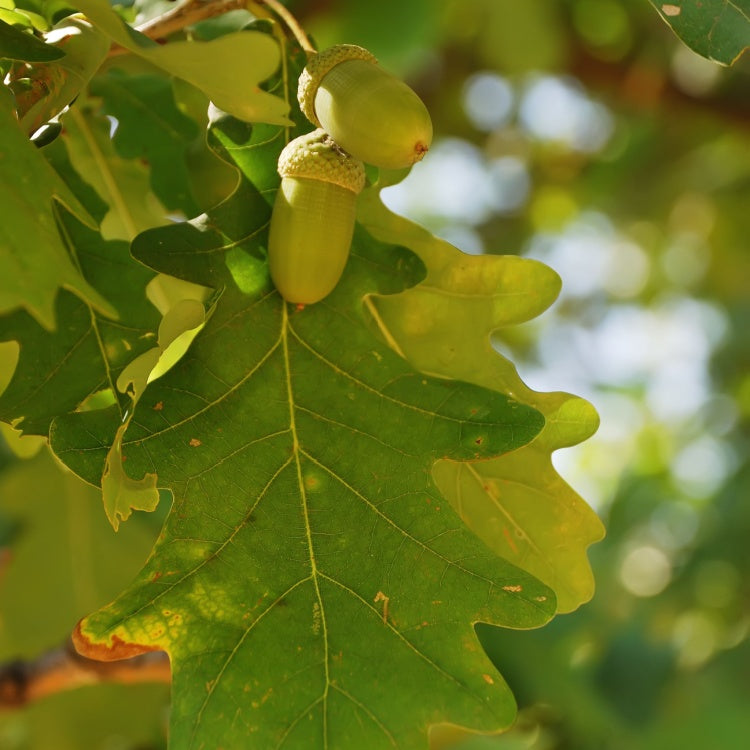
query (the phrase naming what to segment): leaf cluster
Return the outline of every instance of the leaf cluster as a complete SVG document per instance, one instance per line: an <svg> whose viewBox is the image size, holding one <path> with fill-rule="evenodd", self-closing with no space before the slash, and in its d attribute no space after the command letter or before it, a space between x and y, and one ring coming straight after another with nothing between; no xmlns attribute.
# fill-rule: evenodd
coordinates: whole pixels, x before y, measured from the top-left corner
<svg viewBox="0 0 750 750"><path fill-rule="evenodd" d="M11 9L24 23L0 18L0 53L13 80L30 83L0 91L0 271L0 353L8 373L0 398L0 418L22 435L45 438L58 460L87 483L102 488L106 514L115 530L134 510L149 511L172 500L163 529L140 572L113 600L75 626L75 646L89 657L108 660L156 649L168 652L173 672L170 741L174 747L242 746L250 739L262 747L424 747L430 726L449 723L495 732L513 722L514 697L475 636L477 621L515 629L535 628L590 599L594 587L585 549L602 536L601 523L552 467L551 452L587 439L598 423L591 404L566 393L534 393L489 342L492 332L539 315L559 293L559 278L545 265L513 256L470 257L385 208L378 195L391 176L373 173L361 200L349 265L332 296L303 310L285 304L269 280L266 258L268 220L278 180L275 163L283 144L310 127L298 110L293 92L306 57L275 18L251 18L244 11L217 33L197 20L195 38L179 33L163 46L137 31L103 0L77 0L91 31L78 60L50 41L51 25L71 22L56 3ZM25 128L24 115L69 86L63 106L55 107L45 139ZM103 41L123 54L87 58Z"/></svg>

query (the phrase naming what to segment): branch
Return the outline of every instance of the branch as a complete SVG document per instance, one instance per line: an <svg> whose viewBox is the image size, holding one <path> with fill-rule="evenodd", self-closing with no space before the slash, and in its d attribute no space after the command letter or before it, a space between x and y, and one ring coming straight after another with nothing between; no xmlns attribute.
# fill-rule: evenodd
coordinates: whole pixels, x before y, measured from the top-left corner
<svg viewBox="0 0 750 750"><path fill-rule="evenodd" d="M159 651L151 652L117 662L102 662L89 659L78 654L69 640L66 645L43 654L32 660L17 660L0 665L0 708L17 708L49 695L87 685L108 682L127 684L150 682L171 683L171 673L169 661L165 653Z"/></svg>
<svg viewBox="0 0 750 750"><path fill-rule="evenodd" d="M159 40L196 23L235 10L245 9L247 5L247 0L186 0L185 3L152 19L137 27L136 30L155 40Z"/></svg>
<svg viewBox="0 0 750 750"><path fill-rule="evenodd" d="M163 40L170 35L199 22L236 10L246 9L252 5L264 5L271 9L283 22L295 37L302 48L311 55L316 51L298 21L279 0L187 0L183 4L136 27L136 30L153 40ZM114 44L108 56L112 57L127 54L129 50Z"/></svg>

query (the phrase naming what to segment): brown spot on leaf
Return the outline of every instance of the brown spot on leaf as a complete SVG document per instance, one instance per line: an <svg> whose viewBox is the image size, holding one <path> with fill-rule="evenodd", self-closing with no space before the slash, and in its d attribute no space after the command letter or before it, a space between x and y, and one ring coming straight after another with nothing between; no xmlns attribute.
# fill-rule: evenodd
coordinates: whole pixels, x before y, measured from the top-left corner
<svg viewBox="0 0 750 750"><path fill-rule="evenodd" d="M521 592L523 590L521 585L507 585L502 587L504 589L503 590L515 593Z"/></svg>
<svg viewBox="0 0 750 750"><path fill-rule="evenodd" d="M482 676L484 680L487 684L493 685L494 684L494 680L491 676L487 674L483 674Z"/></svg>
<svg viewBox="0 0 750 750"><path fill-rule="evenodd" d="M389 597L382 592L383 591L378 591L374 599L374 603L383 602L382 620L384 624L387 623L388 618L389 602Z"/></svg>
<svg viewBox="0 0 750 750"><path fill-rule="evenodd" d="M92 642L81 630L80 620L70 636L77 652L84 657L104 662L117 661L134 657L148 652L164 650L156 646L150 646L142 644L130 643L124 641L116 635L112 635L112 645Z"/></svg>
<svg viewBox="0 0 750 750"><path fill-rule="evenodd" d="M682 9L678 6L673 4L663 4L661 7L662 12L667 16L672 17L680 15Z"/></svg>
<svg viewBox="0 0 750 750"><path fill-rule="evenodd" d="M192 447L197 447L201 445L202 443L199 439L195 438L193 438L189 441L189 445Z"/></svg>
<svg viewBox="0 0 750 750"><path fill-rule="evenodd" d="M153 406L153 410L157 411L161 411L163 408L163 403L164 402L160 401Z"/></svg>
<svg viewBox="0 0 750 750"><path fill-rule="evenodd" d="M503 535L506 541L514 554L518 554L519 550L512 537L507 527L503 527L502 532L503 530Z"/></svg>

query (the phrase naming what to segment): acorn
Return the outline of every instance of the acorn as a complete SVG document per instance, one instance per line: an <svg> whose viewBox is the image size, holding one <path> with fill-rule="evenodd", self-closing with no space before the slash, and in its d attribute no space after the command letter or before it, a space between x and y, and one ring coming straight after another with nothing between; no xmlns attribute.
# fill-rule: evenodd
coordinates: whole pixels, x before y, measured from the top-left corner
<svg viewBox="0 0 750 750"><path fill-rule="evenodd" d="M343 151L322 128L292 140L281 152L278 162L278 171L282 179L275 200L271 219L268 244L268 255L271 278L284 299L296 304L312 304L326 297L337 285L346 264L354 231L356 200L365 183L364 164Z"/></svg>
<svg viewBox="0 0 750 750"><path fill-rule="evenodd" d="M335 142L357 159L378 167L390 169L405 168L422 159L432 142L432 123L425 105L412 89L402 81L382 69L369 51L356 45L336 45L317 54L309 60L299 79L298 98L303 113L312 123L328 132Z"/></svg>

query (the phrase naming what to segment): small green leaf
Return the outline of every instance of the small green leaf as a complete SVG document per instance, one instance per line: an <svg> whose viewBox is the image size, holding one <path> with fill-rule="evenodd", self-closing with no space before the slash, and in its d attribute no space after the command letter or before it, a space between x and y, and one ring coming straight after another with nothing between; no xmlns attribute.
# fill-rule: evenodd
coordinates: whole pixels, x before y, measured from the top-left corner
<svg viewBox="0 0 750 750"><path fill-rule="evenodd" d="M150 513L155 510L159 502L159 493L157 487L157 474L148 472L140 479L131 479L123 469L122 438L130 422L128 419L118 430L107 456L101 482L104 508L108 519L116 532L119 528L120 522L128 519L134 509Z"/></svg>
<svg viewBox="0 0 750 750"><path fill-rule="evenodd" d="M73 264L59 233L57 224L58 206L61 202L80 219L93 225L93 221L88 213L42 155L21 130L12 113L12 103L7 91L0 91L0 161L3 165L0 181L0 314L22 306L42 325L50 330L55 328L54 304L57 292L60 287L70 290L104 314L115 317L117 311L83 277Z"/></svg>
<svg viewBox="0 0 750 750"><path fill-rule="evenodd" d="M183 355L205 322L204 305L193 299L183 299L168 310L159 327L158 345L138 356L123 369L116 383L117 391L130 394L131 404L117 430L114 441L107 456L101 482L105 512L114 529L118 530L120 522L128 519L133 510L152 512L159 502L156 473L148 473L141 479L136 480L129 477L123 468L122 439L129 426L138 403L148 383L170 369Z"/></svg>
<svg viewBox="0 0 750 750"><path fill-rule="evenodd" d="M175 41L165 45L159 45L127 25L111 8L106 0L78 0L77 6L91 21L120 45L173 75L189 82L206 93L216 106L240 119L252 122L287 124L288 106L284 101L261 90L258 85L271 76L279 65L280 57L278 45L273 38L264 33L245 31L229 34L207 42Z"/></svg>
<svg viewBox="0 0 750 750"><path fill-rule="evenodd" d="M27 62L51 62L65 57L65 52L42 41L29 32L21 30L0 19L0 58L10 59Z"/></svg>
<svg viewBox="0 0 750 750"><path fill-rule="evenodd" d="M667 3L656 0L649 0L663 19L686 45L702 56L725 65L732 65L750 45L750 0L673 0Z"/></svg>

